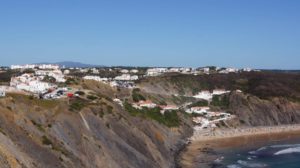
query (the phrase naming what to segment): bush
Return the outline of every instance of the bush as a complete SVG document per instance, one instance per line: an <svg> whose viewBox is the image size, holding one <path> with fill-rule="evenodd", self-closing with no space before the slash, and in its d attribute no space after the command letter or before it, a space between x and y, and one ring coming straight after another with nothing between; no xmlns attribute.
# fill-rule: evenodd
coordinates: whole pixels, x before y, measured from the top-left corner
<svg viewBox="0 0 300 168"><path fill-rule="evenodd" d="M134 89L133 88L132 94L132 98L134 102L138 102L142 100L146 100L144 96L143 96L139 93L140 91L140 89L136 89L138 88Z"/></svg>
<svg viewBox="0 0 300 168"><path fill-rule="evenodd" d="M44 134L42 137L42 143L45 145L52 145L52 141L51 143L50 139L48 139Z"/></svg>
<svg viewBox="0 0 300 168"><path fill-rule="evenodd" d="M81 96L85 95L85 92L81 91L76 91L75 94L77 94Z"/></svg>
<svg viewBox="0 0 300 168"><path fill-rule="evenodd" d="M87 104L87 102L83 101L85 100L79 99L78 98L73 100L72 100L70 105L69 108L70 111L79 111L84 108Z"/></svg>
<svg viewBox="0 0 300 168"><path fill-rule="evenodd" d="M56 79L54 77L46 75L42 81L51 83L55 83L56 81Z"/></svg>
<svg viewBox="0 0 300 168"><path fill-rule="evenodd" d="M90 100L96 100L97 98L97 97L92 95L88 95L87 98Z"/></svg>
<svg viewBox="0 0 300 168"><path fill-rule="evenodd" d="M227 95L214 95L212 99L211 105L216 106L223 108L228 108L229 106L229 99Z"/></svg>
<svg viewBox="0 0 300 168"><path fill-rule="evenodd" d="M193 107L200 106L200 107L204 106L208 106L208 101L204 100L199 100L201 101L198 101L194 103L193 103L187 107L190 107L188 108Z"/></svg>

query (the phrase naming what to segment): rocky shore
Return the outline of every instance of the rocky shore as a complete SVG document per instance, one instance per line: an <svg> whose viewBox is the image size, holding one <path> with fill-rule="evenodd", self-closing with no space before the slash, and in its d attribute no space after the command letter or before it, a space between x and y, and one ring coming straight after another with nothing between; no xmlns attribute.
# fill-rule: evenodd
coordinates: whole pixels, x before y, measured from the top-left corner
<svg viewBox="0 0 300 168"><path fill-rule="evenodd" d="M252 127L247 127L232 129L223 129L209 130L195 131L193 136L190 139L190 143L186 147L181 153L178 158L178 167L187 168L194 168L198 167L205 168L213 167L213 163L217 161L219 156L215 152L219 150L223 150L245 146L249 146L257 144L265 144L269 143L273 141L280 141L300 137L300 125L282 125L280 126L274 126Z"/></svg>

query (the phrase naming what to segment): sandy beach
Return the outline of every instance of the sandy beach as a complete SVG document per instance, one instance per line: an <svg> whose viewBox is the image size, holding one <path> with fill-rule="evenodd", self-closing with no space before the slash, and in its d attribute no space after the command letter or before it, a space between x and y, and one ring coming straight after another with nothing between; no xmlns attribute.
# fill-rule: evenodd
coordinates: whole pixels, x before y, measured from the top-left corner
<svg viewBox="0 0 300 168"><path fill-rule="evenodd" d="M273 141L281 141L300 137L300 125L283 125L281 126L275 126L253 127L248 127L232 129L203 130L197 130L191 138L190 140L191 142L180 155L179 160L179 165L184 168L193 168L197 167L205 168L212 167L211 163L219 158L215 153L215 151L220 150L242 147L242 146L261 145L267 144Z"/></svg>

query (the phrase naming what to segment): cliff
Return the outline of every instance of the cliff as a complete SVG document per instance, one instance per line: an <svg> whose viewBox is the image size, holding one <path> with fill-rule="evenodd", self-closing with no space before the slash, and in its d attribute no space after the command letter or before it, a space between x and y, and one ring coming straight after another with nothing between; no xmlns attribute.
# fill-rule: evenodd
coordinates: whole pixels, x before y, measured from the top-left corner
<svg viewBox="0 0 300 168"><path fill-rule="evenodd" d="M111 167L115 168L120 167L174 167L174 156L177 151L183 144L183 139L190 136L192 132L190 125L190 121L181 115L181 126L177 128L169 128L152 120L131 116L118 105L102 97L100 104L88 104L80 110L70 109L70 102L61 100L57 101L37 100L27 96L19 95L9 95L8 97L0 99L0 163L1 167L26 167L30 168L35 167L51 168L56 167Z"/></svg>
<svg viewBox="0 0 300 168"><path fill-rule="evenodd" d="M239 119L241 124L249 125L251 126L272 125L291 124L300 123L300 104L283 97L274 97L267 99L262 99L252 95L234 92L230 94L230 104L229 108L232 113L236 115Z"/></svg>

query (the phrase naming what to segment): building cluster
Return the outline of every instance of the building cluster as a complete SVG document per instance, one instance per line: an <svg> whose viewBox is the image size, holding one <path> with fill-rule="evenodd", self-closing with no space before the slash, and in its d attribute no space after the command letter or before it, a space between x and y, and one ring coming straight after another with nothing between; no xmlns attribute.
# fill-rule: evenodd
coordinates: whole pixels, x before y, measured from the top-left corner
<svg viewBox="0 0 300 168"><path fill-rule="evenodd" d="M160 111L163 115L166 111L179 110L179 107L175 105L158 105L149 100L145 100L147 101L140 101L136 103L132 103L132 106L137 109L150 108L150 109L153 108L159 107L161 110Z"/></svg>
<svg viewBox="0 0 300 168"><path fill-rule="evenodd" d="M57 87L55 86L57 85L46 82L42 82L43 78L42 76L36 76L33 74L29 74L25 73L20 76L14 77L11 78L10 86L15 88L19 90L23 90L34 93L42 93L47 91L52 88Z"/></svg>
<svg viewBox="0 0 300 168"><path fill-rule="evenodd" d="M118 77L118 76L114 78L103 78L99 76L95 76L87 75L88 76L84 76L83 79L88 80L92 80L100 82L107 84L108 84L112 87L116 87L129 88L135 88L136 86L134 82L133 81L138 79L136 78L128 77L124 78Z"/></svg>
<svg viewBox="0 0 300 168"><path fill-rule="evenodd" d="M61 68L58 66L60 65L48 64L26 64L24 65L11 65L11 67L9 68L14 69L51 69L53 70Z"/></svg>
<svg viewBox="0 0 300 168"><path fill-rule="evenodd" d="M66 81L65 76L62 72L61 70L57 69L53 70L36 70L35 73L36 76L41 76L39 77L45 78L46 76L53 77L56 81L57 82L64 83Z"/></svg>
<svg viewBox="0 0 300 168"><path fill-rule="evenodd" d="M194 128L199 130L201 129L212 128L216 127L216 124L221 123L219 122L229 120L235 117L232 115L223 111L212 111L209 106L194 106L192 107L186 108L185 112L192 114L197 114L193 118L194 124L195 122L197 126ZM202 91L197 94L198 95L193 96L198 99L203 99L208 101L212 101L211 100L214 95L222 95L227 93L230 91L220 89L216 89L211 92L207 91ZM239 90L237 90L237 92L242 92Z"/></svg>
<svg viewBox="0 0 300 168"><path fill-rule="evenodd" d="M147 69L145 76L157 76L162 75L166 73L175 73L190 74L194 75L203 74L217 73L226 74L231 73L246 72L255 71L249 68L238 69L236 68L229 68L211 67L193 68L180 67L176 68L164 68L158 67L156 68L151 68Z"/></svg>
<svg viewBox="0 0 300 168"><path fill-rule="evenodd" d="M148 76L157 76L161 75L165 73L182 73L186 74L193 73L193 72L192 68L151 68L147 69L147 70L145 75Z"/></svg>
<svg viewBox="0 0 300 168"><path fill-rule="evenodd" d="M196 117L193 117L193 121L197 124L197 127L196 128L200 129L211 128L216 127L216 124L222 121L224 121L232 119L234 116L229 113L216 111L212 111L211 112L210 107L204 106L206 107L192 107L186 110L186 112L191 114L192 113L197 114Z"/></svg>

